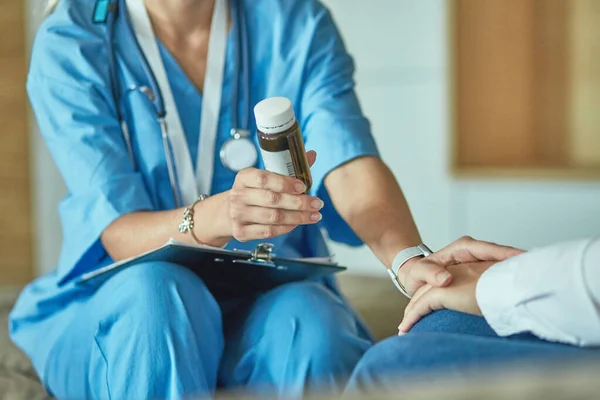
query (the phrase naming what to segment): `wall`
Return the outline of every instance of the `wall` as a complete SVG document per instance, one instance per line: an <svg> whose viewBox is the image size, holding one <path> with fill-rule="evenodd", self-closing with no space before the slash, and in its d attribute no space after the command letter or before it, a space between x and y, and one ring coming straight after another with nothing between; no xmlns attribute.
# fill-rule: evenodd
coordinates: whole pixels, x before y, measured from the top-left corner
<svg viewBox="0 0 600 400"><path fill-rule="evenodd" d="M443 1L377 0L366 2L359 0L326 0L357 63L357 89L364 111L369 118L383 157L391 167L403 188L423 236L431 246L440 247L452 236L449 199L452 187L446 172L449 162L447 129L449 125L448 90L446 83L446 9ZM350 250L342 246L333 245L332 249L340 263L351 265L358 272L383 274L384 270L375 266L377 262L368 249Z"/></svg>
<svg viewBox="0 0 600 400"><path fill-rule="evenodd" d="M58 203L66 192L66 188L47 148L40 135L32 113L30 113L30 131L31 138L30 142L32 186L32 195L34 200L32 213L35 221L34 254L37 272L41 273L49 271L55 267L59 257L62 239L60 222L57 210ZM37 28L43 17L43 0L26 0L25 4L29 11L28 30L28 45L30 48Z"/></svg>
<svg viewBox="0 0 600 400"><path fill-rule="evenodd" d="M359 96L365 112L371 119L374 132L384 157L401 183L425 241L435 250L466 233L480 238L528 248L574 237L600 234L600 184L593 182L482 180L457 180L450 175L450 116L447 39L447 6L444 0L326 0L358 65L357 79ZM33 145L38 158L35 169L38 224L38 269L45 272L55 264L60 244L60 230L54 206L65 189L38 137L33 131L36 138ZM331 244L339 262L349 265L354 273L383 275L383 270L367 249L349 249L343 246Z"/></svg>
<svg viewBox="0 0 600 400"><path fill-rule="evenodd" d="M528 248L581 236L600 235L600 183L559 181L455 179L450 172L451 103L449 74L450 58L448 51L448 15L450 4L443 0L326 0L358 65L357 88L365 113L369 116L384 158L402 185L425 242L437 249L465 234L482 239ZM338 261L351 266L354 272L384 274L378 262L367 249L351 250L339 245L332 245Z"/></svg>

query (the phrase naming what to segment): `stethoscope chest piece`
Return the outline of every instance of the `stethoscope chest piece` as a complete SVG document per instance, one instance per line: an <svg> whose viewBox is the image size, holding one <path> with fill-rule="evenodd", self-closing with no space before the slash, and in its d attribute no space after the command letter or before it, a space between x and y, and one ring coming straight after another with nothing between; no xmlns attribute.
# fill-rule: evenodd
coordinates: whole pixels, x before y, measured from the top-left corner
<svg viewBox="0 0 600 400"><path fill-rule="evenodd" d="M231 137L223 145L220 151L220 158L223 165L230 170L234 172L238 172L244 169L255 166L258 160L258 154L256 146L253 141L249 138L249 131L242 129L231 129Z"/></svg>

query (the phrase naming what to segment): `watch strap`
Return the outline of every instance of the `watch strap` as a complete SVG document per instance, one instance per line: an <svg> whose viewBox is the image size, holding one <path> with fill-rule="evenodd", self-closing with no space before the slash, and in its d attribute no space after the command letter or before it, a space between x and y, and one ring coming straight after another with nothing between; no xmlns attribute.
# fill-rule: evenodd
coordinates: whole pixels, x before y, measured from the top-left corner
<svg viewBox="0 0 600 400"><path fill-rule="evenodd" d="M400 280L398 276L400 268L410 260L417 257L426 257L434 253L424 244L420 244L420 245L413 247L408 248L401 251L397 254L392 263L392 268L387 270L394 284L400 292L404 294L407 298L411 298L406 289Z"/></svg>

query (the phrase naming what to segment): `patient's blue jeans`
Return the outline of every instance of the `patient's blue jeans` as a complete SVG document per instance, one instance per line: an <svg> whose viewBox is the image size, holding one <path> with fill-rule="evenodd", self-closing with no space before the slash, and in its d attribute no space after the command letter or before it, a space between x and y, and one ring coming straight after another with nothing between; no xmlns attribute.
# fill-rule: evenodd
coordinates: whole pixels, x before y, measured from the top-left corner
<svg viewBox="0 0 600 400"><path fill-rule="evenodd" d="M600 355L598 349L583 349L571 346L547 342L528 334L515 335L508 338L502 338L496 335L484 318L447 310L432 313L423 319L407 334L403 336L390 338L372 347L363 357L357 366L350 381L347 392L351 394L357 392L368 392L372 390L395 391L403 380L409 380L417 376L428 381L465 378L472 373L496 367L502 363L513 361L545 361L544 365L550 362L560 362L574 358Z"/></svg>

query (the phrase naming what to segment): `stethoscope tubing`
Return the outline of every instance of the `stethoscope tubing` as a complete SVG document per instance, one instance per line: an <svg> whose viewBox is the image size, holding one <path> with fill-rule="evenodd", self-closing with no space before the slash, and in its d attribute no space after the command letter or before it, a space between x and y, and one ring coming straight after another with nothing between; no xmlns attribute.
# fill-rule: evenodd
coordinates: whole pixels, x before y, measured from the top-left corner
<svg viewBox="0 0 600 400"><path fill-rule="evenodd" d="M179 208L182 206L182 203L178 187L174 164L173 160L171 147L168 135L167 123L164 117L160 117L158 120L161 128L161 135L163 143L165 154L169 154L166 157L167 168L168 172L171 189L173 193L174 201L176 207Z"/></svg>
<svg viewBox="0 0 600 400"><path fill-rule="evenodd" d="M246 111L242 118L242 122L239 127L247 130L249 125L250 86L249 77L249 57L247 31L247 23L244 14L235 0L230 2L232 5L232 14L236 21L235 28L238 32L236 43L235 72L234 86L232 100L232 127L237 125L237 106L239 95L239 85L238 81L240 74L240 65L239 60L242 59L242 77L244 81L244 102ZM166 117L166 110L164 104L164 98L155 75L142 51L135 34L129 13L124 0L117 0L117 8L116 13L121 13L123 19L129 35L134 39L134 50L150 86L152 97L149 98L153 105L157 118ZM116 18L115 12L110 14L110 22L111 37L108 41L112 68L112 72L118 82L116 67L116 62L113 49L114 29ZM117 94L120 93L118 88L114 88Z"/></svg>
<svg viewBox="0 0 600 400"><path fill-rule="evenodd" d="M244 86L245 89L243 94L245 107L243 108L245 113L242 118L240 128L247 130L249 129L250 110L250 95L251 91L250 82L249 49L250 44L248 38L247 22L245 17L245 13L241 10L239 4L237 8L238 14L238 20L240 24L240 35L238 41L241 45L242 49L242 57ZM233 127L238 120L234 120L232 125ZM237 97L235 101L237 104ZM235 4L235 1L231 2ZM239 62L235 63L239 65Z"/></svg>
<svg viewBox="0 0 600 400"><path fill-rule="evenodd" d="M248 130L249 124L249 115L250 95L248 45L246 19L243 11L236 0L230 1L233 19L235 19L234 28L237 34L235 50L235 56L236 60L235 64L234 73L232 103L231 126L240 128L244 130ZM239 96L240 58L242 61L242 77L245 89L243 93L245 114L242 115L241 124L238 125L238 102Z"/></svg>
<svg viewBox="0 0 600 400"><path fill-rule="evenodd" d="M165 118L166 114L162 95L155 76L137 41L128 11L124 0L116 0L116 9L111 12L107 20L107 28L110 32L107 45L109 55L110 73L112 77L111 82L117 115L120 122L122 131L129 156L133 166L135 166L131 136L122 112L127 96L133 92L139 92L150 102L154 110L161 132L161 136L170 184L173 195L175 206L179 208L182 204L178 187L171 147L168 135L168 129ZM150 87L142 86L132 86L120 97L121 88L115 54L113 41L116 36L114 31L116 24L117 15L121 15L124 21L126 29L133 39L135 52L149 81Z"/></svg>
<svg viewBox="0 0 600 400"><path fill-rule="evenodd" d="M142 66L144 73L148 80L148 83L150 87L152 96L148 98L153 105L157 118L166 118L166 110L164 104L162 92L155 75L147 59L142 51L136 36L128 10L126 5L125 0L117 0L119 5L118 10L121 14L129 35L133 38L135 53Z"/></svg>

